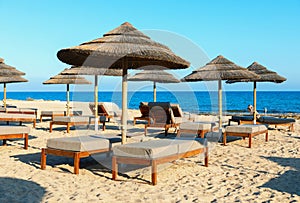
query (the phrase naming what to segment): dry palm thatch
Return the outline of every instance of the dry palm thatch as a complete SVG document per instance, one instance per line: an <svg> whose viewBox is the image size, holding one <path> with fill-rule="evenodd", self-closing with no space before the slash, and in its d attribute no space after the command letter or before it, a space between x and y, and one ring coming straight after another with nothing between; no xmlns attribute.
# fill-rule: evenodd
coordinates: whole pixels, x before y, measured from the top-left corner
<svg viewBox="0 0 300 203"><path fill-rule="evenodd" d="M28 80L23 78L20 76L0 76L0 83L13 83L24 82L28 82Z"/></svg>
<svg viewBox="0 0 300 203"><path fill-rule="evenodd" d="M173 69L179 69L188 68L190 64L189 62L174 54L168 47L154 41L132 26L130 23L126 22L113 30L103 35L103 37L82 44L78 46L60 50L57 54L57 56L61 61L71 65L82 66L82 65L100 68L122 69L122 112L122 143L125 143L127 126L127 69L135 69L150 66L158 66ZM95 120L95 130L97 125L96 126L97 117Z"/></svg>
<svg viewBox="0 0 300 203"><path fill-rule="evenodd" d="M208 63L204 66L194 71L190 74L189 75L184 77L182 81L207 81L224 80L245 79L259 78L256 74L249 71L247 69L237 65L232 62L224 57L220 55Z"/></svg>
<svg viewBox="0 0 300 203"><path fill-rule="evenodd" d="M64 70L61 74L64 75L98 75L115 76L122 76L122 70L120 69L115 69L97 68L93 67L77 66L73 66L69 69Z"/></svg>
<svg viewBox="0 0 300 203"><path fill-rule="evenodd" d="M247 68L248 70L255 73L261 77L256 79L255 78L249 79L234 80L230 80L226 81L226 83L245 82L268 82L281 83L287 80L283 77L277 74L276 72L268 70L266 67L256 62L254 62L249 66Z"/></svg>
<svg viewBox="0 0 300 203"><path fill-rule="evenodd" d="M83 65L88 66L104 68L123 69L125 64L127 68L135 69L150 65L155 65L175 69L186 68L191 64L175 54L166 46L151 40L150 38L132 26L130 23L126 22L113 30L103 35L103 37L82 44L78 46L73 47L60 50L57 55L60 60L68 64L79 66ZM125 59L126 64L123 63Z"/></svg>
<svg viewBox="0 0 300 203"><path fill-rule="evenodd" d="M42 83L45 84L92 84L91 82L87 80L83 77L74 75L61 75L62 72L57 75L52 77L48 80ZM65 69L64 71L68 70L69 69Z"/></svg>
<svg viewBox="0 0 300 203"><path fill-rule="evenodd" d="M8 76L21 75L25 75L25 73L20 71L15 68L4 63L4 59L0 58L0 76Z"/></svg>
<svg viewBox="0 0 300 203"><path fill-rule="evenodd" d="M161 83L179 83L180 81L171 74L166 72L162 70L156 70L158 71L150 70L145 70L138 73L137 73L131 77L128 78L129 81L151 81Z"/></svg>

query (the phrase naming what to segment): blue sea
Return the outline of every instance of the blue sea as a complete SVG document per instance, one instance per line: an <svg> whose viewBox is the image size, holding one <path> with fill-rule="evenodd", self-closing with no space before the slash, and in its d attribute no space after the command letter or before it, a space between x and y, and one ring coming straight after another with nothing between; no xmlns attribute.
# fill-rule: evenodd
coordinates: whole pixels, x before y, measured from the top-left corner
<svg viewBox="0 0 300 203"><path fill-rule="evenodd" d="M157 101L166 101L180 104L181 108L185 111L196 113L213 113L217 112L218 102L217 92L207 92L203 91L195 92L180 92L182 91L171 92L165 91L167 92L157 92ZM300 92L296 91L257 91L257 106L258 112L262 113L266 111L268 113L300 113ZM241 112L247 112L247 107L249 104L253 104L253 93L250 91L227 91L223 93L223 111L230 113ZM43 99L44 100L55 100L66 101L66 92L7 92L7 99L28 100L32 99L37 100ZM153 100L153 93L146 91L140 91L138 92L128 92L128 107L132 109L138 109L140 101L148 102ZM70 92L70 100L75 101L94 102L94 92ZM121 92L99 92L99 101L112 101L121 106ZM0 99L3 99L2 93Z"/></svg>

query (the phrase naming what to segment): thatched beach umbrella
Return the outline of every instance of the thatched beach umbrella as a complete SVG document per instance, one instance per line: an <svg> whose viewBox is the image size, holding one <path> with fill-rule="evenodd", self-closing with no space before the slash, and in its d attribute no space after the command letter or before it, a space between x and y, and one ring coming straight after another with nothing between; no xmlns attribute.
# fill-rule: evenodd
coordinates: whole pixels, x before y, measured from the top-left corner
<svg viewBox="0 0 300 203"><path fill-rule="evenodd" d="M247 68L248 70L260 76L259 78L255 79L256 78L249 79L231 80L226 81L226 83L246 82L252 82L254 83L253 90L253 95L254 117L254 124L256 124L256 113L257 109L256 100L256 82L268 82L281 83L287 80L283 77L277 74L276 72L268 70L266 67L256 62L254 62L249 66Z"/></svg>
<svg viewBox="0 0 300 203"><path fill-rule="evenodd" d="M179 83L180 81L171 74L166 72L162 70L144 70L128 78L129 81L153 81L153 101L156 102L156 83Z"/></svg>
<svg viewBox="0 0 300 203"><path fill-rule="evenodd" d="M66 92L67 108L67 116L71 115L70 114L70 108L69 101L70 103L69 89L69 85L72 84L91 84L91 82L87 80L83 77L70 75L63 75L60 73L57 75L52 77L48 80L42 83L45 84L66 84L67 86ZM66 68L65 70L67 70Z"/></svg>
<svg viewBox="0 0 300 203"><path fill-rule="evenodd" d="M94 97L95 113L94 111L95 119L95 130L98 130L98 107L97 109L98 103L98 77L99 75L108 76L122 76L122 70L120 69L111 69L101 68L89 67L77 66L73 66L69 69L64 70L61 74L64 75L94 75L95 79L94 90Z"/></svg>
<svg viewBox="0 0 300 203"><path fill-rule="evenodd" d="M126 139L127 123L127 69L136 69L154 65L161 66L172 69L180 69L189 67L189 62L186 61L173 53L168 47L154 41L131 25L131 24L127 22L105 34L100 38L84 43L78 46L73 47L60 50L57 55L60 60L66 63L73 65L82 66L80 65L102 68L122 69L123 73L122 88L122 143L125 143Z"/></svg>
<svg viewBox="0 0 300 203"><path fill-rule="evenodd" d="M6 84L9 83L26 82L28 82L29 81L25 79L20 76L25 75L25 73L20 71L15 68L4 63L4 59L0 58L0 83L2 83L4 84L3 97L3 105L5 109L6 107Z"/></svg>
<svg viewBox="0 0 300 203"><path fill-rule="evenodd" d="M197 81L213 81L217 80L218 82L218 91L219 113L219 127L221 130L222 124L222 80L227 80L232 79L230 80L239 79L246 79L255 78L259 77L256 74L249 71L247 69L237 65L232 62L224 57L220 55L208 63L204 66L194 71L190 74L182 79L184 81L194 82Z"/></svg>

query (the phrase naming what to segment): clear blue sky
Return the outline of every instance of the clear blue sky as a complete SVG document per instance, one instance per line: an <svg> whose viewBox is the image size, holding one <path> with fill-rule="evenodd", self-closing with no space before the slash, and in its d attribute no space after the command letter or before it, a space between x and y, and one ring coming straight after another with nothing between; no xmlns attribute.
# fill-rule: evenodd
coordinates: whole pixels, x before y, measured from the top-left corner
<svg viewBox="0 0 300 203"><path fill-rule="evenodd" d="M69 66L59 61L56 56L58 50L76 45L99 37L123 23L127 21L134 25L137 29L145 30L168 31L185 39L204 52L208 58L212 59L221 54L239 65L248 67L254 60L288 78L286 82L280 85L269 83L259 84L259 90L299 90L300 62L300 0L266 0L238 1L234 0L206 1L192 0L188 1L160 0L145 1L137 0L118 1L84 0L0 0L0 10L1 14L0 23L1 28L0 37L0 57L5 59L6 63L26 73L26 78L31 82L20 84L9 84L8 91L57 90L66 90L62 85L44 86L40 83ZM174 52L190 60L193 66L186 73L190 72L202 64L197 62L197 53L182 41L180 46L171 40L177 38L159 39L149 33L151 37L171 47ZM235 84L233 85L224 85L225 90L252 90L252 84ZM101 85L104 90L111 90L111 83L119 85L120 79L116 78L102 80ZM196 90L205 90L200 82L191 85ZM151 89L150 83L145 83Z"/></svg>

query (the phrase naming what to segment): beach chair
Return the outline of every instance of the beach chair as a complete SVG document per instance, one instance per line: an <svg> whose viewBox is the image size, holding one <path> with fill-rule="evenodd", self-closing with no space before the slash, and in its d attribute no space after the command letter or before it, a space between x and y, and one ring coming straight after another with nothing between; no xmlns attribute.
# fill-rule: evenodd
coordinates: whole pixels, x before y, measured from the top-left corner
<svg viewBox="0 0 300 203"><path fill-rule="evenodd" d="M17 114L25 114L34 115L37 119L37 113L38 109L34 108L23 108L11 107L3 108L4 107L0 108L0 113L4 113Z"/></svg>
<svg viewBox="0 0 300 203"><path fill-rule="evenodd" d="M55 116L65 116L67 115L66 111L41 111L40 118L40 122L42 122L42 119L45 117L50 118L52 121ZM82 111L71 111L70 114L70 116L80 116L82 115Z"/></svg>
<svg viewBox="0 0 300 203"><path fill-rule="evenodd" d="M142 120L147 121L148 124L150 124L151 118L150 120L149 113L149 109L148 102L140 102L139 109L141 113L141 116L135 117L134 116L133 125L135 125L137 120Z"/></svg>
<svg viewBox="0 0 300 203"><path fill-rule="evenodd" d="M281 118L270 116L261 116L257 119L256 123L259 124L275 125L275 128L277 128L277 126L287 126L291 132L295 131L295 124L296 120L291 118ZM229 124L230 126L232 122L236 122L239 124L237 125L244 124L253 124L253 116L251 115L244 115L242 116L232 116L231 120L230 118L229 120Z"/></svg>
<svg viewBox="0 0 300 203"><path fill-rule="evenodd" d="M158 128L164 128L165 130L165 134L167 137L168 131L171 128L175 128L177 131L177 128L180 124L180 122L176 122L175 118L174 117L172 109L169 102L150 102L148 103L149 109L149 116L151 121L150 124L146 124L145 127L145 135L147 135L147 128L151 127Z"/></svg>
<svg viewBox="0 0 300 203"><path fill-rule="evenodd" d="M94 117L92 116L57 116L53 118L53 119L50 123L49 131L51 134L53 127L53 125L65 125L67 129L67 133L70 133L70 129L73 125L74 126L86 125L88 129L90 125L93 121ZM102 129L104 132L105 128L105 124L106 118L105 116L100 116L99 123L99 124L102 123Z"/></svg>
<svg viewBox="0 0 300 203"><path fill-rule="evenodd" d="M3 146L6 146L7 142L7 140L18 138L24 138L24 149L28 149L28 135L30 131L30 128L26 126L0 126L0 139L3 140L2 143Z"/></svg>
<svg viewBox="0 0 300 203"><path fill-rule="evenodd" d="M7 122L5 123L9 124L9 122L19 122L21 126L23 122L32 122L33 124L34 129L36 126L36 117L35 115L25 114L8 113L0 113L0 121Z"/></svg>
<svg viewBox="0 0 300 203"><path fill-rule="evenodd" d="M184 122L182 123L181 123L177 131L177 137L182 137L182 135L195 137L204 138L205 134L205 133L210 132L217 131L218 129L218 127L215 122Z"/></svg>
<svg viewBox="0 0 300 203"><path fill-rule="evenodd" d="M151 166L151 181L152 185L157 185L157 169L158 165L164 163L171 162L178 159L194 156L201 153L204 153L204 164L207 168L208 164L208 149L206 139L198 139L168 139L152 140L143 142L131 143L122 145L118 145L113 147L112 168L112 179L115 180L117 179L118 171L118 164L131 164L140 165Z"/></svg>
<svg viewBox="0 0 300 203"><path fill-rule="evenodd" d="M41 150L41 169L44 170L46 169L46 161L47 155L51 155L69 157L74 159L74 174L79 174L80 163L80 159L83 158L88 157L94 154L101 153L109 153L112 147L112 143L121 142L121 138L113 135L107 135L103 136L95 135L87 135L89 136L69 137L57 138L47 139L47 146Z"/></svg>
<svg viewBox="0 0 300 203"><path fill-rule="evenodd" d="M104 116L106 117L108 122L113 118L121 117L122 112L118 106L118 105L113 102L100 102L98 105L98 116ZM95 109L95 105L92 103L89 104L90 109L94 115Z"/></svg>

